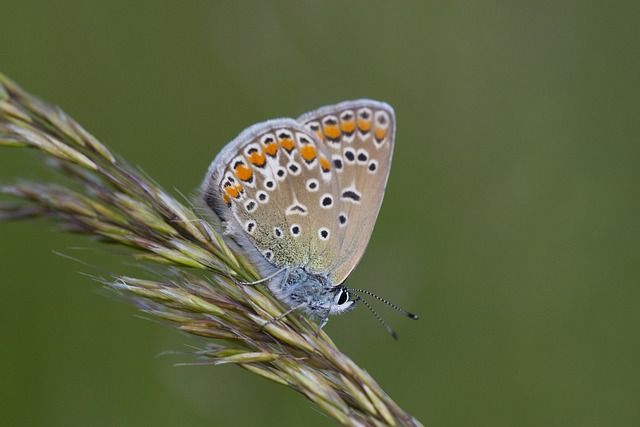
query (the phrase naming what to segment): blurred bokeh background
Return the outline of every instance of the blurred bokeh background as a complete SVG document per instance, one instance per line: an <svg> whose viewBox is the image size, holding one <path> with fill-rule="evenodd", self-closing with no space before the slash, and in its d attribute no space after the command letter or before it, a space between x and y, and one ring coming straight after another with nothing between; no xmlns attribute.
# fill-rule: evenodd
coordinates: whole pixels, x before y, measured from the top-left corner
<svg viewBox="0 0 640 427"><path fill-rule="evenodd" d="M104 142L173 191L187 193L196 188L214 155L246 126L270 118L300 114L323 105L365 96L393 104L398 122L396 151L385 200L369 249L348 285L369 289L422 316L416 323L380 306L379 311L402 337L395 343L364 308L332 320L326 329L344 351L370 372L399 404L429 426L636 426L640 418L640 167L640 2L378 1L192 1L47 1L3 0L0 5L0 70L34 94L60 106ZM0 415L3 425L177 426L330 424L303 397L232 366L172 367L174 363L192 360L187 356L157 356L165 350L189 351L195 341L159 324L136 318L136 309L107 297L92 280L78 273L92 270L51 253L57 250L120 271L136 271L129 261L82 238L63 235L43 221L0 224L0 321L3 339L0 354ZM0 178L54 179L34 153L4 148L0 153Z"/></svg>

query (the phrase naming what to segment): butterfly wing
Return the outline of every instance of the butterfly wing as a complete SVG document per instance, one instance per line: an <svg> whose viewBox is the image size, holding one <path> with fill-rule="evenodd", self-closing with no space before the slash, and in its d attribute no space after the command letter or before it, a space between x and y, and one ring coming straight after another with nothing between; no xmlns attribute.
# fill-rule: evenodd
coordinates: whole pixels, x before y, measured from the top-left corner
<svg viewBox="0 0 640 427"><path fill-rule="evenodd" d="M325 107L303 115L298 120L321 141L327 150L338 187L335 194L338 219L339 245L335 254L334 263L330 268L330 278L333 284L341 284L356 266L364 253L372 232L382 201L390 169L395 135L395 115L392 107L385 103L363 99Z"/></svg>
<svg viewBox="0 0 640 427"><path fill-rule="evenodd" d="M205 202L226 225L226 232L246 250L248 256L257 266L262 274L266 275L283 266L306 266L311 272L324 272L329 270L334 260L339 244L339 220L335 208L338 183L330 165L328 150L315 134L310 132L300 123L292 119L277 119L255 125L247 129L225 147L212 163L201 186L202 196Z"/></svg>

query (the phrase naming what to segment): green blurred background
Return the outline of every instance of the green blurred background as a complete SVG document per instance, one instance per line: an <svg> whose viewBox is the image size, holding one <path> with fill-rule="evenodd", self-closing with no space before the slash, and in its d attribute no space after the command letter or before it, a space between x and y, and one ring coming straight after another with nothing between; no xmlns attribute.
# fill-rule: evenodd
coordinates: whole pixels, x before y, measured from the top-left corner
<svg viewBox="0 0 640 427"><path fill-rule="evenodd" d="M379 310L402 337L396 344L365 308L332 320L326 329L344 351L370 372L399 404L429 426L636 426L640 421L640 195L640 55L640 2L362 1L173 2L1 0L0 69L32 93L60 106L108 145L172 190L188 193L197 186L214 155L246 126L270 118L296 115L326 104L365 96L386 101L395 107L398 125L394 163L382 211L366 255L347 284L371 290L422 316L414 323L381 306ZM63 235L43 221L0 224L2 350L0 354L0 423L7 425L124 426L329 425L303 397L232 366L171 367L174 363L192 360L187 356L156 356L167 350L189 351L198 342L153 322L137 319L135 309L110 297L81 272L93 271L51 253L55 249L125 273L136 267L81 237ZM32 151L1 149L0 178L54 179Z"/></svg>

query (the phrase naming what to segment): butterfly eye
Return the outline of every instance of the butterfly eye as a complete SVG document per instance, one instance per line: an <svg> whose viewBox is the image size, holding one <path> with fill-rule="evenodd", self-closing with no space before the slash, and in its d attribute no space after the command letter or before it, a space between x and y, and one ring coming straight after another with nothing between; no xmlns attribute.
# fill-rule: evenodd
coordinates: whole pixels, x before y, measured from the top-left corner
<svg viewBox="0 0 640 427"><path fill-rule="evenodd" d="M341 293L337 303L338 305L342 305L349 301L349 292L345 290L344 289Z"/></svg>

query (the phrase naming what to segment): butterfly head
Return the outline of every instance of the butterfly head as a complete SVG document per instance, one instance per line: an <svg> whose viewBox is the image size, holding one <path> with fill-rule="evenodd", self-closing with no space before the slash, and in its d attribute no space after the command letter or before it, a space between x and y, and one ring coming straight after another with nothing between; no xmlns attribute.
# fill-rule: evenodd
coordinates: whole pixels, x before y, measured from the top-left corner
<svg viewBox="0 0 640 427"><path fill-rule="evenodd" d="M348 311L352 310L355 306L356 299L351 299L351 295L348 289L343 285L341 285L336 287L332 290L333 294L333 299L329 309L329 314L332 315L341 314Z"/></svg>

